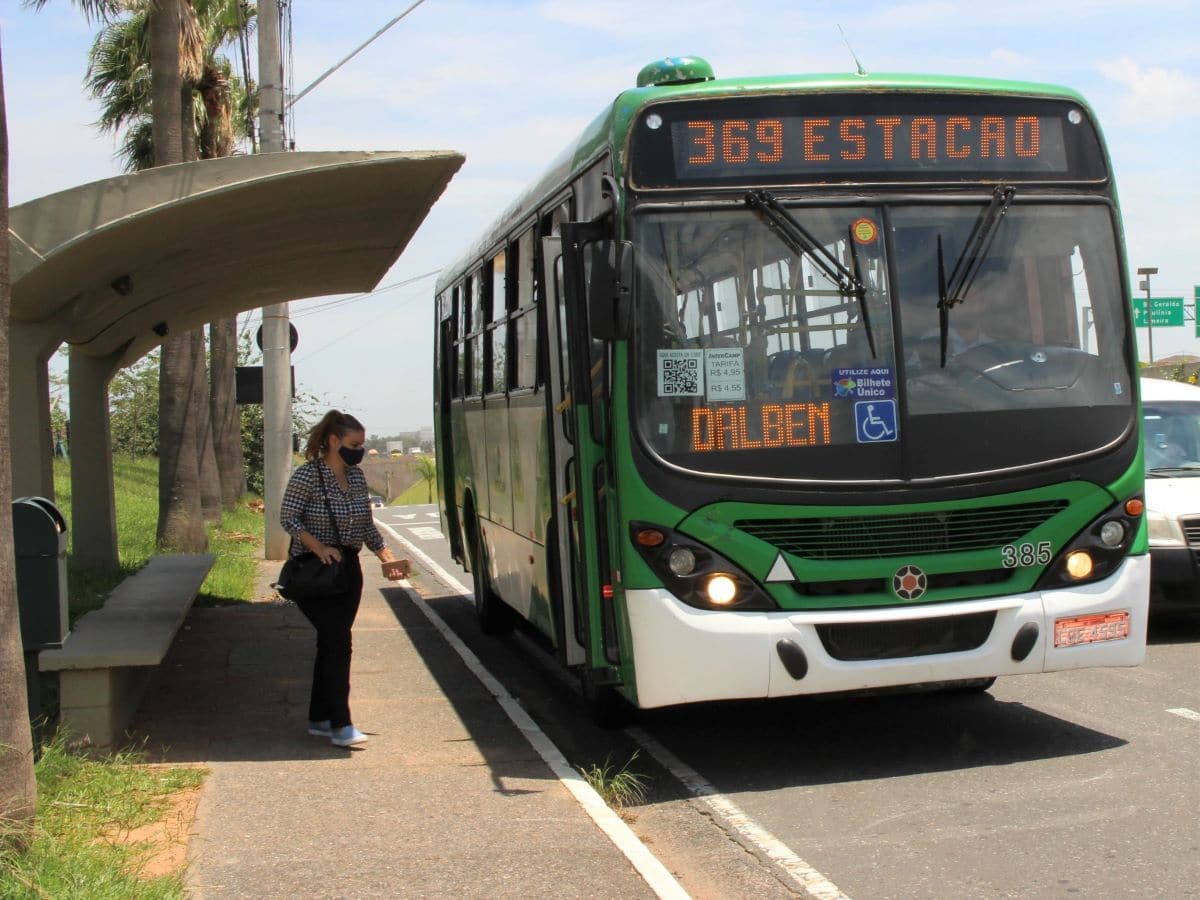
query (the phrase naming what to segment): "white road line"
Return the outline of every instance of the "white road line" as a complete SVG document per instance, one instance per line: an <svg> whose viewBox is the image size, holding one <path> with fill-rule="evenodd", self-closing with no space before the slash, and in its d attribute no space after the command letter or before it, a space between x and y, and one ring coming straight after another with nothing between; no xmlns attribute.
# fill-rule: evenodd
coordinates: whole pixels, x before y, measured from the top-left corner
<svg viewBox="0 0 1200 900"><path fill-rule="evenodd" d="M433 519L439 519L441 515L437 512L426 512L426 516Z"/></svg>
<svg viewBox="0 0 1200 900"><path fill-rule="evenodd" d="M411 531L413 536L422 540L443 540L443 535L439 529L428 526L414 526L410 525L405 527Z"/></svg>
<svg viewBox="0 0 1200 900"><path fill-rule="evenodd" d="M417 514L413 513L414 514L394 514L396 518L407 521L415 518Z"/></svg>
<svg viewBox="0 0 1200 900"><path fill-rule="evenodd" d="M714 786L655 739L639 728L628 728L624 731L675 777L697 798L705 803L739 835L777 864L809 895L820 900L850 900L841 890L821 873L799 857L781 841L749 817L734 803L716 790Z"/></svg>
<svg viewBox="0 0 1200 900"><path fill-rule="evenodd" d="M1195 721L1200 721L1200 712L1187 708L1172 708L1166 710L1166 712L1187 719Z"/></svg>
<svg viewBox="0 0 1200 900"><path fill-rule="evenodd" d="M509 717L562 783L598 826L626 857L659 898L690 898L688 894L665 867L569 763L563 754L505 688L482 664L478 658L413 589L407 592L411 600L453 648L471 671L494 697ZM393 528L382 522L376 522L381 527L432 573L453 589L469 595L470 590Z"/></svg>

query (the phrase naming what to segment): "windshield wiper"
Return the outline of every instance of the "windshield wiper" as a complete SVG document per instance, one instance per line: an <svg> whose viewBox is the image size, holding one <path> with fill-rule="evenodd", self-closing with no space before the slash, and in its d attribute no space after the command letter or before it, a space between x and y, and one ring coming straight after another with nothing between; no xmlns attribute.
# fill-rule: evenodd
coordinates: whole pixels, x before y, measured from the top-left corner
<svg viewBox="0 0 1200 900"><path fill-rule="evenodd" d="M850 250L854 271L850 270L831 253L768 191L747 192L745 204L760 215L766 223L797 256L808 256L825 277L836 285L840 296L856 298L872 357L878 358L865 297L866 289L862 280L857 250L850 227L848 233Z"/></svg>
<svg viewBox="0 0 1200 900"><path fill-rule="evenodd" d="M988 206L980 213L947 280L945 273L942 238L939 233L937 251L938 257L939 319L941 367L946 366L950 308L959 303L964 302L989 252L1002 220L1007 212L1015 195L1015 188L1007 185L996 185Z"/></svg>

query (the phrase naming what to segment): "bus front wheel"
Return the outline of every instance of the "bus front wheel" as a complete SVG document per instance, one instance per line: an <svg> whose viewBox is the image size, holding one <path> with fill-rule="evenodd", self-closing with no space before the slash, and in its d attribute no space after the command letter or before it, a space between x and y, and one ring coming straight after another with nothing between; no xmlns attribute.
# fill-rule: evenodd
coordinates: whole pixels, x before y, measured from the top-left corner
<svg viewBox="0 0 1200 900"><path fill-rule="evenodd" d="M472 529L471 554L475 612L482 632L488 635L499 635L511 631L514 625L514 613L492 589L487 573L482 535L477 524Z"/></svg>
<svg viewBox="0 0 1200 900"><path fill-rule="evenodd" d="M581 688L592 722L603 728L620 728L633 723L636 717L636 710L618 691L613 685L597 683L595 671L585 666L580 672Z"/></svg>

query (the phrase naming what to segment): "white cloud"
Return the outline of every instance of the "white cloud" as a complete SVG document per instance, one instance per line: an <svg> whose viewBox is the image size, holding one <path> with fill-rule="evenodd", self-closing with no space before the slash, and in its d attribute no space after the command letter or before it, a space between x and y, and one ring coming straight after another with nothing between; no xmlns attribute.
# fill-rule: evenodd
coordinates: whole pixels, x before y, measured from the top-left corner
<svg viewBox="0 0 1200 900"><path fill-rule="evenodd" d="M1155 66L1147 68L1128 56L1123 56L1117 60L1101 64L1097 67L1106 78L1124 88L1124 93L1116 97L1116 113L1123 124L1142 124L1154 131L1176 126L1179 121L1197 117L1200 103L1200 79L1181 70Z"/></svg>
<svg viewBox="0 0 1200 900"><path fill-rule="evenodd" d="M732 24L746 24L748 14L740 5L712 0L694 0L688 2L660 2L651 4L636 0L596 0L583 4L576 0L547 0L538 6L537 12L548 21L573 27L628 35L633 30L649 35L671 35L686 31L691 24L702 23L705 29L719 30ZM680 51L671 50L663 55L674 55Z"/></svg>
<svg viewBox="0 0 1200 900"><path fill-rule="evenodd" d="M1016 67L1027 67L1033 63L1032 58L1025 54L1002 47L993 50L989 55L992 60L1007 66Z"/></svg>

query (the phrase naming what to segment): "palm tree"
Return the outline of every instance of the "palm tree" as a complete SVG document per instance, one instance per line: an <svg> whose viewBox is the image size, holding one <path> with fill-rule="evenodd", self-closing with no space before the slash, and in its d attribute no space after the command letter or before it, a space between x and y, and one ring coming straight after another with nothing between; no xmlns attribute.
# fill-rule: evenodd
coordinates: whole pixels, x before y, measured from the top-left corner
<svg viewBox="0 0 1200 900"><path fill-rule="evenodd" d="M196 361L194 343L188 333L167 337L163 344L160 359L159 446L159 508L157 545L185 552L201 552L208 547L202 513L197 422ZM182 135L182 88L185 73L196 67L184 64L180 38L183 21L182 8L187 0L154 0L149 12L151 123L155 167L184 162Z"/></svg>
<svg viewBox="0 0 1200 900"><path fill-rule="evenodd" d="M0 717L0 852L8 839L23 840L32 827L36 801L36 786L33 767L32 738L28 715L25 672L15 585L14 550L11 517L0 514L0 708L6 712ZM9 447L9 360L8 327L10 303L9 241L0 239L0 446ZM0 235L8 234L8 150L2 67L0 60ZM11 507L11 468L7 453L0 453L0 511Z"/></svg>
<svg viewBox="0 0 1200 900"><path fill-rule="evenodd" d="M186 158L214 158L231 154L244 130L251 94L233 74L229 61L218 54L220 49L248 29L256 10L236 0L197 0L184 11L193 13L185 30L193 36L186 44L197 65L185 80L180 106ZM112 20L98 34L90 53L86 84L93 95L103 103L98 125L103 130L125 133L120 153L129 172L154 164L153 122L150 115L149 10L143 5L126 17ZM221 506L233 507L245 491L245 465L242 453L240 423L234 396L234 372L237 360L236 316L210 324L211 361L205 373L203 343L191 350L197 371L193 385L198 414L201 508L206 521L218 520Z"/></svg>
<svg viewBox="0 0 1200 900"><path fill-rule="evenodd" d="M168 337L162 346L160 360L159 447L160 451L158 545L188 552L201 552L207 545L201 510L196 394L194 386L196 362L191 340L186 334ZM182 119L183 84L199 80L199 40L191 0L72 0L88 18L110 21L120 12L146 13L148 32L149 88L153 164L159 166L183 162L184 154ZM39 9L49 0L25 0L26 5Z"/></svg>
<svg viewBox="0 0 1200 900"><path fill-rule="evenodd" d="M433 487L436 477L436 464L433 457L425 455L420 455L415 458L415 465L419 478L427 484L428 494L428 502L432 502Z"/></svg>

